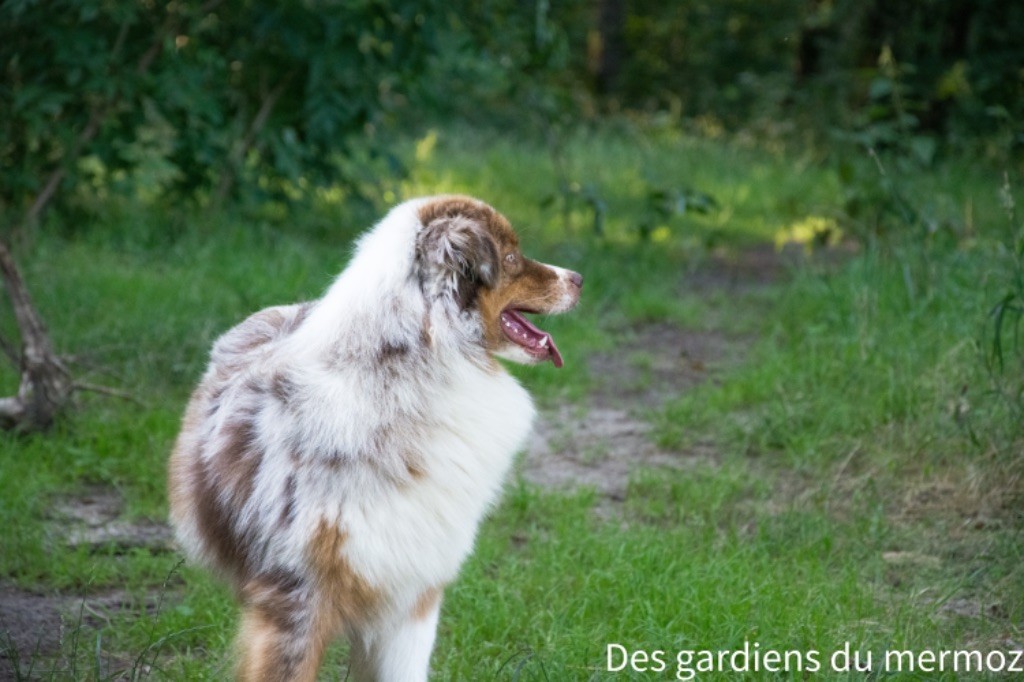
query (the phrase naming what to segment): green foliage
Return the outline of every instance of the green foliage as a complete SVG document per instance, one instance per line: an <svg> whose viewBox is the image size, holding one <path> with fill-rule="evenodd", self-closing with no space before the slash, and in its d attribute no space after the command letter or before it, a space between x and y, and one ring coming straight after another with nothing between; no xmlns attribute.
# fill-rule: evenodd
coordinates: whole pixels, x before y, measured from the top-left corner
<svg viewBox="0 0 1024 682"><path fill-rule="evenodd" d="M1018 152L1024 142L1024 81L1020 73L1024 49L1015 37L1024 32L1024 9L1002 0L951 2L944 0L896 4L882 0L788 0L770 3L747 0L702 1L681 3L607 0L597 3L506 2L466 3L451 22L465 49L442 53L441 62L463 78L459 99L440 108L475 118L521 125L537 118L562 130L575 125L571 118L591 118L597 111L667 112L677 121L695 120L703 130L750 130L775 138L803 140L840 135L882 150L900 146L927 164L940 152L944 143L967 144L979 138L989 141L992 155ZM602 18L614 6L623 12L617 23L605 24ZM498 21L504 31L492 31Z"/></svg>
<svg viewBox="0 0 1024 682"><path fill-rule="evenodd" d="M660 225L666 224L674 217L682 217L689 211L700 214L707 214L718 208L718 203L711 195L689 188L677 189L651 188L646 195L646 203L644 215L638 224L637 228L640 239L644 241L649 240L653 231Z"/></svg>
<svg viewBox="0 0 1024 682"><path fill-rule="evenodd" d="M630 58L623 70L620 90L616 94L626 106L669 108L686 115L714 115L734 125L744 122L755 113L755 108L764 106L766 90L778 91L778 81L787 82L792 61L792 37L796 31L804 3L793 0L769 3L747 0L707 1L676 3L643 0L631 4L625 27L625 36Z"/></svg>
<svg viewBox="0 0 1024 682"><path fill-rule="evenodd" d="M802 139L812 130L930 165L942 151L941 142L986 138L998 155L1020 148L1024 115L1020 65L1024 10L1011 3L836 1L766 3L749 0L677 3L564 2L501 0L497 2L411 3L402 0L278 3L267 0L212 0L202 3L85 2L13 0L0 7L0 169L0 211L18 217L53 183L63 206L92 209L115 193L136 194L148 200L181 196L219 203L239 195L251 205L315 196L318 187L339 186L343 198L379 203L375 179L400 170L390 134L397 122L415 127L449 115L533 132L557 145L600 111L669 111L673 121L694 117L704 132L741 127ZM599 230L607 199L589 175L565 173L556 191L562 204L588 207ZM604 16L617 5L622 12L616 25Z"/></svg>
<svg viewBox="0 0 1024 682"><path fill-rule="evenodd" d="M0 165L4 170L1 209L24 211L58 169L66 186L84 178L88 186L79 199L121 188L156 197L169 192L190 197L206 195L222 201L241 186L250 194L288 199L311 187L346 180L339 158L362 146L384 153L376 130L415 93L428 56L438 49L433 5L371 0L354 3L281 3L256 0L229 0L209 3L67 2L10 2L0 7L0 42L2 50Z"/></svg>
<svg viewBox="0 0 1024 682"><path fill-rule="evenodd" d="M439 51L428 79L431 83L427 90L428 114L444 117L453 115L479 124L498 122L521 131L562 132L579 124L579 114L587 99L587 65L586 40L593 23L591 4L582 0L551 2L547 0L494 0L484 3L466 0L448 4L452 11L447 16L447 48Z"/></svg>

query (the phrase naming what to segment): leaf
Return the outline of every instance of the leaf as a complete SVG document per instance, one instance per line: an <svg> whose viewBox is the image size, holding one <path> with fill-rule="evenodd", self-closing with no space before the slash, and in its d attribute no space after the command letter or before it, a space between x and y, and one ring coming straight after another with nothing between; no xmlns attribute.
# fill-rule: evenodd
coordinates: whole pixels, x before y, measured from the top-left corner
<svg viewBox="0 0 1024 682"><path fill-rule="evenodd" d="M839 180L844 184L849 184L853 182L855 177L854 167L850 161L846 159L844 159L839 162L838 169Z"/></svg>
<svg viewBox="0 0 1024 682"><path fill-rule="evenodd" d="M699 213L706 214L720 207L718 202L709 194L693 190L686 190L686 197L687 205L693 210Z"/></svg>
<svg viewBox="0 0 1024 682"><path fill-rule="evenodd" d="M937 147L937 144L934 138L927 136L920 135L912 136L908 141L908 146L916 158L925 166L929 166L934 159Z"/></svg>
<svg viewBox="0 0 1024 682"><path fill-rule="evenodd" d="M884 77L877 77L870 83L868 95L871 99L878 100L888 97L893 93L894 87L891 79Z"/></svg>
<svg viewBox="0 0 1024 682"><path fill-rule="evenodd" d="M1000 371L1004 369L1003 335L1007 312L1015 312L1019 321L1023 309L1013 303L1019 299L1017 293L1010 291L996 305L990 314L993 318L993 329L992 352Z"/></svg>

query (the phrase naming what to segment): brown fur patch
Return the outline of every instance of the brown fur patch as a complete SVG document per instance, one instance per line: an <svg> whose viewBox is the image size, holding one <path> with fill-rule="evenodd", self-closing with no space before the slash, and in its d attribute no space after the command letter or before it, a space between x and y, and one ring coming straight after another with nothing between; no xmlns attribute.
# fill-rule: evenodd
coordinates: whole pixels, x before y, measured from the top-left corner
<svg viewBox="0 0 1024 682"><path fill-rule="evenodd" d="M244 506L251 496L255 485L255 480L262 462L262 452L258 447L256 430L252 417L244 416L226 423L222 432L226 440L219 453L212 460L213 470L224 486L230 490L232 504L237 508Z"/></svg>
<svg viewBox="0 0 1024 682"><path fill-rule="evenodd" d="M214 347L214 361L218 363L217 367L218 377L224 380L231 378L233 374L251 361L250 354L264 345L294 332L306 318L312 306L311 302L294 306L268 308L255 313L225 334Z"/></svg>
<svg viewBox="0 0 1024 682"><path fill-rule="evenodd" d="M308 623L308 605L299 594L286 592L271 584L250 587L250 592L259 591L257 599L243 605L241 627L235 642L239 656L236 679L242 682L313 682L316 678L330 634Z"/></svg>
<svg viewBox="0 0 1024 682"><path fill-rule="evenodd" d="M409 476L414 480L421 480L426 474L425 462L420 455L413 453L403 453L402 458Z"/></svg>
<svg viewBox="0 0 1024 682"><path fill-rule="evenodd" d="M397 342L385 341L381 346L378 352L377 359L379 363L385 363L390 360L402 358L406 356L411 352L411 348L409 344L402 342Z"/></svg>
<svg viewBox="0 0 1024 682"><path fill-rule="evenodd" d="M427 225L436 220L464 217L474 221L488 230L502 252L517 249L519 244L518 237L507 219L493 208L471 197L459 195L452 195L424 204L417 213L422 224Z"/></svg>
<svg viewBox="0 0 1024 682"><path fill-rule="evenodd" d="M191 462L194 455L192 441L204 420L201 416L203 387L199 386L193 393L182 421L182 425L171 455L168 471L168 491L169 505L174 516L181 518L190 513L191 487Z"/></svg>
<svg viewBox="0 0 1024 682"><path fill-rule="evenodd" d="M236 578L243 578L248 571L250 542L249 538L239 537L234 528L236 515L221 502L213 477L202 459L197 457L190 461L192 465L190 475L194 483L194 494L192 498L198 528L216 557L218 567L233 574Z"/></svg>
<svg viewBox="0 0 1024 682"><path fill-rule="evenodd" d="M187 476L191 483L190 495L180 503L190 503L196 518L198 530L202 533L213 553L220 568L231 573L238 579L245 579L252 563L253 538L235 529L237 517L252 495L262 459L262 453L259 449L252 414L243 412L241 416L227 423L222 431L223 447L208 461L203 459L198 452L187 460L189 464L187 473L183 464L172 467L173 478L180 479ZM179 486L176 482L172 488L176 491ZM179 504L177 496L172 504Z"/></svg>
<svg viewBox="0 0 1024 682"><path fill-rule="evenodd" d="M239 652L238 679L251 682L280 681L314 682L327 644L337 633L339 622L330 605L325 605L311 586L301 576L287 569L279 569L256 576L246 584L241 593L243 605L242 626L236 641Z"/></svg>
<svg viewBox="0 0 1024 682"><path fill-rule="evenodd" d="M290 404L296 395L298 388L294 380L291 375L284 371L277 371L270 380L270 392L279 402L286 406Z"/></svg>
<svg viewBox="0 0 1024 682"><path fill-rule="evenodd" d="M426 262L436 261L438 252L445 254L441 267L458 273L455 294L461 310L475 307L479 289L495 286L501 269L501 255L504 251L517 248L518 240L507 220L490 206L465 196L448 196L424 204L420 209L418 215L424 227L418 238L418 246L428 255ZM447 246L438 247L442 240L448 241Z"/></svg>
<svg viewBox="0 0 1024 682"><path fill-rule="evenodd" d="M282 495L284 499L284 503L279 521L279 525L283 528L288 528L292 523L294 519L296 496L296 478L294 473L290 473L286 479Z"/></svg>
<svg viewBox="0 0 1024 682"><path fill-rule="evenodd" d="M256 312L236 328L237 335L233 334L230 339L235 342L230 346L232 351L239 354L246 354L272 340L277 337L286 321L285 315L277 307Z"/></svg>
<svg viewBox="0 0 1024 682"><path fill-rule="evenodd" d="M510 307L529 312L543 313L556 306L563 294L557 274L548 267L522 256L519 250L519 239L506 218L486 204L465 196L449 196L424 204L419 211L419 219L425 226L438 219L468 218L486 228L498 250L499 276L494 286L480 288L473 292L485 326L485 345L492 353L507 342L500 326L500 312Z"/></svg>
<svg viewBox="0 0 1024 682"><path fill-rule="evenodd" d="M558 285L559 279L554 271L532 260L520 257L521 265L514 274L507 272L503 274L498 286L482 291L479 297L479 307L484 325L485 343L489 350L494 350L507 342L501 328L500 315L503 310L510 308L531 312L543 313L556 307L563 293Z"/></svg>
<svg viewBox="0 0 1024 682"><path fill-rule="evenodd" d="M347 540L347 534L326 519L321 519L307 549L310 563L317 578L317 588L320 595L328 601L333 611L343 623L358 623L374 613L381 604L382 595L350 566L342 550Z"/></svg>
<svg viewBox="0 0 1024 682"><path fill-rule="evenodd" d="M443 589L438 587L430 588L420 595L413 607L411 614L413 619L418 620L424 620L430 615L439 602L443 593Z"/></svg>
<svg viewBox="0 0 1024 682"><path fill-rule="evenodd" d="M267 393L270 388L266 382L262 378L252 377L248 377L243 384L243 389L245 392L255 396L261 396Z"/></svg>
<svg viewBox="0 0 1024 682"><path fill-rule="evenodd" d="M428 311L424 311L420 332L420 342L424 348L430 348L433 344L433 338L431 321Z"/></svg>
<svg viewBox="0 0 1024 682"><path fill-rule="evenodd" d="M299 575L286 569L277 569L256 576L243 586L241 593L243 606L257 610L275 629L282 631L293 631L302 628L306 615L307 587Z"/></svg>

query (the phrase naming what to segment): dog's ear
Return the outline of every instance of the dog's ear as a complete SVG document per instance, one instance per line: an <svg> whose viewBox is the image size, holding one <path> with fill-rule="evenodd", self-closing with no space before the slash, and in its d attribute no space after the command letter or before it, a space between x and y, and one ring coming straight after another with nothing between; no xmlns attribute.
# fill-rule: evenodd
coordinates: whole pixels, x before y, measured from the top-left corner
<svg viewBox="0 0 1024 682"><path fill-rule="evenodd" d="M429 293L452 296L462 310L472 306L480 287L494 287L499 277L499 261L497 245L487 229L476 220L463 215L446 215L434 219L422 228L417 241L417 253L424 281L424 290Z"/></svg>

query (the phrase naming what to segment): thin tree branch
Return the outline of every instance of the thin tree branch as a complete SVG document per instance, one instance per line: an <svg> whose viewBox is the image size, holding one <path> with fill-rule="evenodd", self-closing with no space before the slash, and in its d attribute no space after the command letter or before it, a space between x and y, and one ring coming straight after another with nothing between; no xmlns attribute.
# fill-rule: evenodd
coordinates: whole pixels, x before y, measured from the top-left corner
<svg viewBox="0 0 1024 682"><path fill-rule="evenodd" d="M130 393L116 388L84 382L75 382L72 386L72 390L79 391L92 392L118 398L132 403L145 408L145 403Z"/></svg>
<svg viewBox="0 0 1024 682"><path fill-rule="evenodd" d="M244 163L246 155L252 147L258 134L265 126L276 104L296 75L294 70L285 75L281 80L263 99L260 108L250 124L246 134L232 150L229 157L215 196L215 203L220 204L227 198Z"/></svg>
<svg viewBox="0 0 1024 682"><path fill-rule="evenodd" d="M96 106L92 111L88 122L61 165L54 169L41 192L37 196L27 213L23 224L27 225L34 224L55 195L66 173L67 165L77 159L85 145L89 143L99 131L100 125L109 110L117 100L117 95L110 102Z"/></svg>
<svg viewBox="0 0 1024 682"><path fill-rule="evenodd" d="M118 90L110 98L95 105L83 130L67 153L60 161L58 166L54 168L40 192L25 215L23 225L30 225L35 223L56 194L69 166L75 162L87 144L92 141L100 129L102 123L120 100L121 94ZM136 64L135 73L141 75L148 71L156 57L161 54L166 37L176 31L180 22L180 17L174 17L169 19L158 29L150 46L143 54ZM127 24L123 24L112 50L110 61L119 53L127 36ZM212 8L220 4L221 0L216 0L206 4Z"/></svg>

